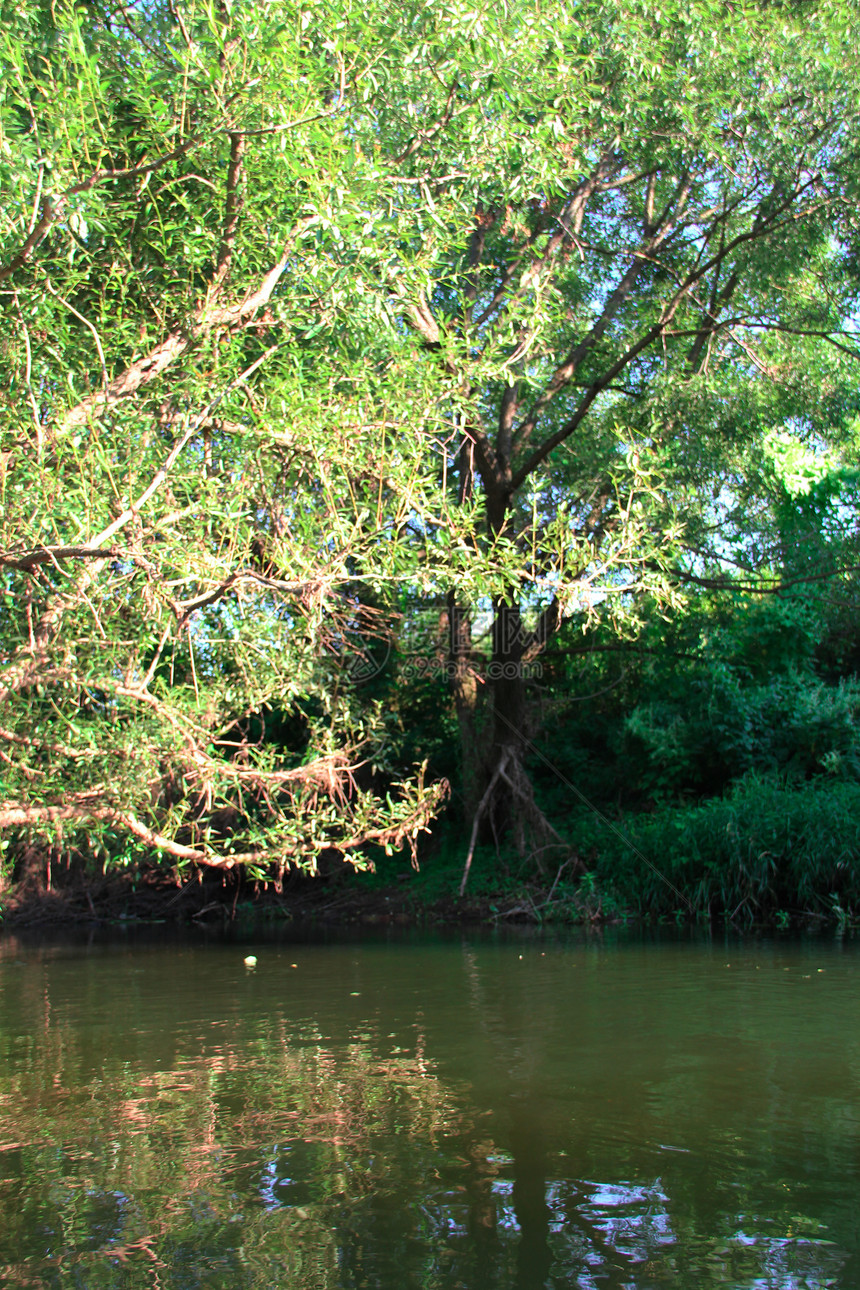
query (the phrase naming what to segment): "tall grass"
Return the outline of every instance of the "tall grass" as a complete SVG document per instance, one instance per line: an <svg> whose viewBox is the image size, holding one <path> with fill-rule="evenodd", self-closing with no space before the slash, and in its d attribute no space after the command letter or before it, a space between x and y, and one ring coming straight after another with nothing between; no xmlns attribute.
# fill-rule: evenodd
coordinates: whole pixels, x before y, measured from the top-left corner
<svg viewBox="0 0 860 1290"><path fill-rule="evenodd" d="M691 907L688 912L718 914L748 922L773 918L778 912L832 914L834 908L860 910L860 784L825 779L789 784L776 777L751 773L736 782L727 796L695 805L665 806L649 815L629 816L617 823L633 845L628 845L595 817L581 817L574 831L581 855L589 855L590 881L620 904L640 914L664 914Z"/></svg>

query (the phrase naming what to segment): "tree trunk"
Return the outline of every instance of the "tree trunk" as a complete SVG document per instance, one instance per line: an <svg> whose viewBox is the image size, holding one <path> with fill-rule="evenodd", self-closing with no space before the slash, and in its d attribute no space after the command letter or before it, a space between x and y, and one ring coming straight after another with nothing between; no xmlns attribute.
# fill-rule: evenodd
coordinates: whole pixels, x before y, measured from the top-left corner
<svg viewBox="0 0 860 1290"><path fill-rule="evenodd" d="M473 656L472 629L472 607L460 605L453 590L448 596L448 678L454 700L459 729L462 791L465 817L468 822L474 818L486 784L484 760L479 731L479 681ZM472 445L464 438L457 457L457 505L463 505L472 499L475 486L475 469Z"/></svg>
<svg viewBox="0 0 860 1290"><path fill-rule="evenodd" d="M520 606L504 601L494 603L493 644L488 682L492 703L492 739L489 769L490 775L507 755L507 764L487 808L487 821L494 837L498 839L512 831L520 854L524 854L526 843L521 814L513 786L524 773L522 769L527 741L525 683L522 660L523 648L523 627Z"/></svg>
<svg viewBox="0 0 860 1290"><path fill-rule="evenodd" d="M520 857L532 854L539 872L546 873L543 854L549 845L562 847L561 840L535 802L533 790L524 762L532 733L528 723L527 663L524 659L527 645L544 643L525 631L520 606L513 589L508 596L498 599L493 606L492 656L487 671L487 699L490 704L488 754L481 759L480 772L474 799L478 805L472 809L473 837L500 846L504 840L512 840ZM510 537L510 493L505 489L493 489L486 486L487 496L488 529L491 540L506 528ZM544 614L549 630L557 626L558 615Z"/></svg>
<svg viewBox="0 0 860 1290"><path fill-rule="evenodd" d="M472 658L472 630L471 611L457 603L455 594L451 592L448 597L448 678L454 700L460 738L461 780L466 818L471 819L476 811L482 792L483 765L479 747L478 728L478 680Z"/></svg>

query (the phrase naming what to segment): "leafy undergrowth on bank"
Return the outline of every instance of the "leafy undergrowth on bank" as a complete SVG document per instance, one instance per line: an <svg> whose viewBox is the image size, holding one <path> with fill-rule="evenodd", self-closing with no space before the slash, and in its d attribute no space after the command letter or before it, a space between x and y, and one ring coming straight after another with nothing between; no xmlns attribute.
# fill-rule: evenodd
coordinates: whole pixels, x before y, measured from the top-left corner
<svg viewBox="0 0 860 1290"><path fill-rule="evenodd" d="M51 865L44 853L31 851L1 898L3 919L9 924L146 921L194 923L310 919L336 923L507 922L557 923L722 921L742 925L786 926L813 919L843 927L860 925L860 785L842 781L782 782L772 777L750 775L737 782L727 796L613 819L585 813L567 822L571 850L539 873L533 859L478 846L461 896L466 849L461 834L444 820L425 848L418 871L413 868L406 853L375 855L373 871L358 873L337 865L318 878L299 873L286 876L281 889L232 873L204 869L180 875L155 864L105 872L78 856L73 866Z"/></svg>
<svg viewBox="0 0 860 1290"><path fill-rule="evenodd" d="M578 820L575 831L578 847L593 856L588 879L611 899L640 915L663 916L685 910L689 916L719 916L733 921L778 923L809 916L843 923L852 919L854 910L860 910L860 784L818 780L791 785L769 776L749 775L737 782L726 796L687 806L667 806L648 814L624 817L613 829L593 816Z"/></svg>
<svg viewBox="0 0 860 1290"><path fill-rule="evenodd" d="M815 919L843 927L860 922L860 784L822 778L794 783L774 776L750 774L735 783L727 795L697 803L666 805L649 813L633 813L611 820L586 812L569 822L566 831L572 849L567 858L544 874L536 874L533 860L478 847L468 877L467 894L485 902L492 919L523 918L540 922L637 921L723 921L740 925L765 924L779 927ZM453 833L444 833L419 873L411 873L402 857L379 858L374 874L351 879L368 890L382 890L399 883L420 906L455 897L462 879L465 848Z"/></svg>

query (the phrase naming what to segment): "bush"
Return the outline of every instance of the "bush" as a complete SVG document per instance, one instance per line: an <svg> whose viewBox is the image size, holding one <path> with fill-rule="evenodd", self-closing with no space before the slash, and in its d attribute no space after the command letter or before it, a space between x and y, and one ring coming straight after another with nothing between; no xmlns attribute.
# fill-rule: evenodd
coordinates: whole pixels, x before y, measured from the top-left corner
<svg viewBox="0 0 860 1290"><path fill-rule="evenodd" d="M820 779L804 783L791 783L774 776L751 773L739 780L726 797L690 806L663 807L650 816L630 816L620 821L621 837L594 816L580 819L574 829L580 853L593 855L590 879L617 902L642 914L675 913L689 902L691 914L721 915L750 922L773 918L779 910L829 915L837 904L842 909L860 908L860 784Z"/></svg>

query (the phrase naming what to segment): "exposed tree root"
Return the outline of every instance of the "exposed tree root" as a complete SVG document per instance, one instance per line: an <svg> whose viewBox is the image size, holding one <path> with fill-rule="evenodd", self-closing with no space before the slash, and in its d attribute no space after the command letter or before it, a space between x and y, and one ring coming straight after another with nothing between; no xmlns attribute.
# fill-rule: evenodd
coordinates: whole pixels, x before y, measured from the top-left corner
<svg viewBox="0 0 860 1290"><path fill-rule="evenodd" d="M502 748L486 789L474 814L469 846L459 891L460 898L464 895L482 822L489 823L495 836L504 829L496 829L499 823L511 825L518 855L531 857L541 875L546 876L547 870L543 857L547 850L560 849L569 854L571 849L549 822L535 801L532 785L523 765L519 748L511 742ZM505 786L510 793L500 802L500 785Z"/></svg>

